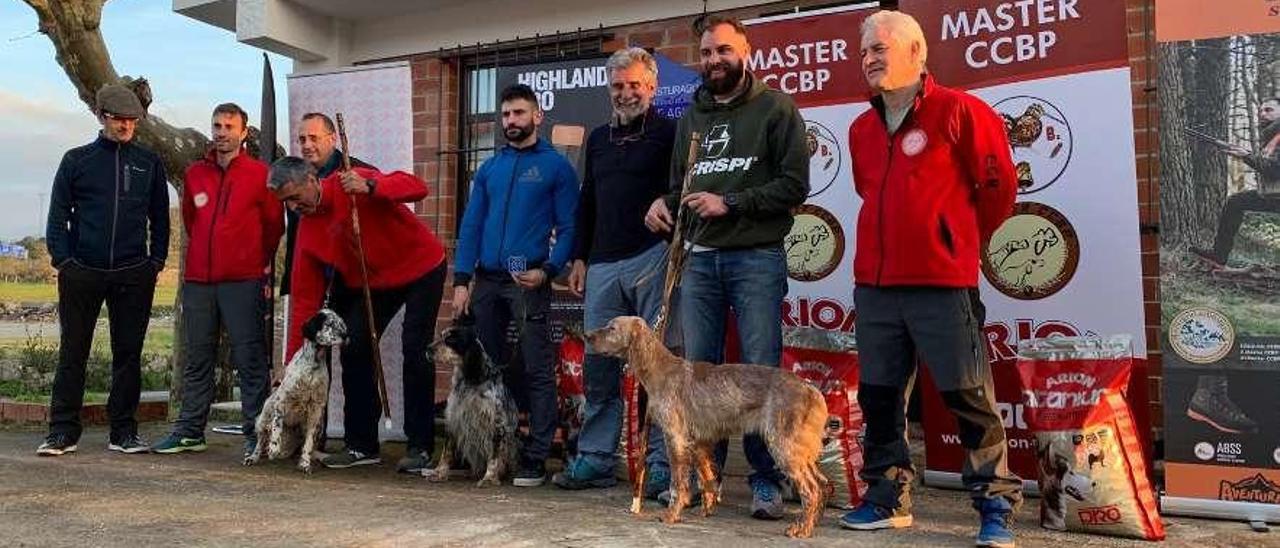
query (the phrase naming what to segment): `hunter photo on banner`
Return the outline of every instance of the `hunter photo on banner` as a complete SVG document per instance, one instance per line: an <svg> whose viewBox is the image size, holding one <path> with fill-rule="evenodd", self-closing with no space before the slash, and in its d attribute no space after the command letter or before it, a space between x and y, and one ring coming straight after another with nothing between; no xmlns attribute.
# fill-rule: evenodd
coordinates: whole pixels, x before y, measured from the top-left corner
<svg viewBox="0 0 1280 548"><path fill-rule="evenodd" d="M1280 514L1280 408L1275 392L1280 383L1280 51L1280 21L1266 17L1268 1L1215 2L1212 9L1232 12L1214 22L1196 16L1195 1L1166 4L1157 12L1160 132L1160 251L1167 492L1166 508L1179 513L1230 512L1243 517ZM1222 25L1227 20L1271 24L1269 33L1239 34L1242 25Z"/></svg>

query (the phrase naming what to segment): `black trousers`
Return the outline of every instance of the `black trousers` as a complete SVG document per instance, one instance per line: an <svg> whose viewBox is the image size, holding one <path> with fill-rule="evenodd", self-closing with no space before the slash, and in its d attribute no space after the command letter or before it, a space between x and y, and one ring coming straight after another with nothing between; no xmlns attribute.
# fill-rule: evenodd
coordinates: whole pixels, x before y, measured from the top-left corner
<svg viewBox="0 0 1280 548"><path fill-rule="evenodd" d="M1245 213L1250 211L1280 213L1280 196L1265 196L1255 190L1250 190L1232 195L1227 199L1220 216L1214 244L1214 255L1220 262L1224 263L1228 260L1234 244L1234 240L1244 219Z"/></svg>
<svg viewBox="0 0 1280 548"><path fill-rule="evenodd" d="M427 348L434 337L435 325L443 293L447 265L443 264L403 287L371 291L376 328L381 335L401 307L405 309L402 341L403 365L404 428L410 449L431 452L434 448L434 418L435 366L427 357ZM340 282L334 282L333 308L347 324L349 341L341 350L342 378L344 389L344 429L347 448L371 455L379 452L378 427L381 409L373 368L372 348L363 293L361 287L351 288Z"/></svg>
<svg viewBox="0 0 1280 548"><path fill-rule="evenodd" d="M91 351L95 327L104 301L107 305L112 358L110 394L107 405L112 441L120 441L137 431L136 413L141 392L141 353L151 311L157 274L155 267L146 261L134 266L110 271L87 268L74 261L61 269L58 276L60 340L59 357L52 390L50 418L50 433L67 435L77 441L82 433L80 414L83 403L86 363Z"/></svg>

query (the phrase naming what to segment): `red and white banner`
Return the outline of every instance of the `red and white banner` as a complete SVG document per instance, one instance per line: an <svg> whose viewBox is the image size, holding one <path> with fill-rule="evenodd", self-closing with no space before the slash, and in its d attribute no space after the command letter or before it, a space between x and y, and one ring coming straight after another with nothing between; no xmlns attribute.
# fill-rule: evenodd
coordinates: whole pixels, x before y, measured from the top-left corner
<svg viewBox="0 0 1280 548"><path fill-rule="evenodd" d="M988 311L985 328L1001 412L1009 432L1013 470L1028 480L1035 480L1034 440L1025 425L1015 366L1017 341L1050 335L1127 334L1133 336L1136 364L1129 393L1144 437L1147 433L1146 343L1144 326L1131 98L1124 3L1104 0L1028 4L982 0L947 2L902 0L899 8L919 19L928 43L928 68L940 84L964 89L989 102L1007 123L1014 161L1019 170L1020 188L1016 214L997 231L983 257L982 296ZM751 68L758 77L793 96L806 120L811 154L810 195L786 241L790 285L783 312L785 325L849 331L854 328L852 249L860 200L853 191L847 135L852 120L869 108L869 93L860 69L860 24L875 8L871 4L750 21ZM958 486L962 457L955 424L934 390L926 390L927 481Z"/></svg>

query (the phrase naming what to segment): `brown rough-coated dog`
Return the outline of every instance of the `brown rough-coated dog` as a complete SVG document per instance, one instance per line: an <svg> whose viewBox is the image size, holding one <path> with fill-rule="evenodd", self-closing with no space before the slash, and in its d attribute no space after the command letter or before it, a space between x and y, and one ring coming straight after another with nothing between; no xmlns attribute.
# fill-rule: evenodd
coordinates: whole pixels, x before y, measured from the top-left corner
<svg viewBox="0 0 1280 548"><path fill-rule="evenodd" d="M793 481L802 499L803 512L787 530L787 536L809 538L823 507L829 483L817 467L827 413L825 401L818 391L793 374L774 367L734 364L714 365L684 360L670 353L641 317L618 317L603 328L586 333L586 341L597 352L625 359L647 392L650 417L663 427L671 468L673 498L662 521L678 523L682 509L690 502L689 466L695 463L703 493L704 516L712 515L719 497L712 457L714 445L720 440L745 433L758 433L763 437L780 470Z"/></svg>

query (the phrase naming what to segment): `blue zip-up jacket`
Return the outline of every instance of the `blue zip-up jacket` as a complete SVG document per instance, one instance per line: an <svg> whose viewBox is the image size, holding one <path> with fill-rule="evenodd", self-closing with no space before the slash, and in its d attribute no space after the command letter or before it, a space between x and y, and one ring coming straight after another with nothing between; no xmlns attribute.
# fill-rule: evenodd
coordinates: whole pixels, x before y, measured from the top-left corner
<svg viewBox="0 0 1280 548"><path fill-rule="evenodd" d="M72 259L84 266L97 269L117 269L136 265L149 259L159 269L167 259L170 230L167 179L164 167L158 155L132 142L120 144L100 136L94 142L65 152L54 179L46 230L46 244L55 268Z"/></svg>
<svg viewBox="0 0 1280 548"><path fill-rule="evenodd" d="M562 270L572 251L575 218L579 192L576 174L571 164L546 141L538 139L534 145L524 149L504 146L481 166L473 178L471 191L460 229L457 245L454 285L466 285L478 268L490 271L506 272L509 257L523 256L530 270L541 266L552 279ZM552 246L552 228L556 238Z"/></svg>

